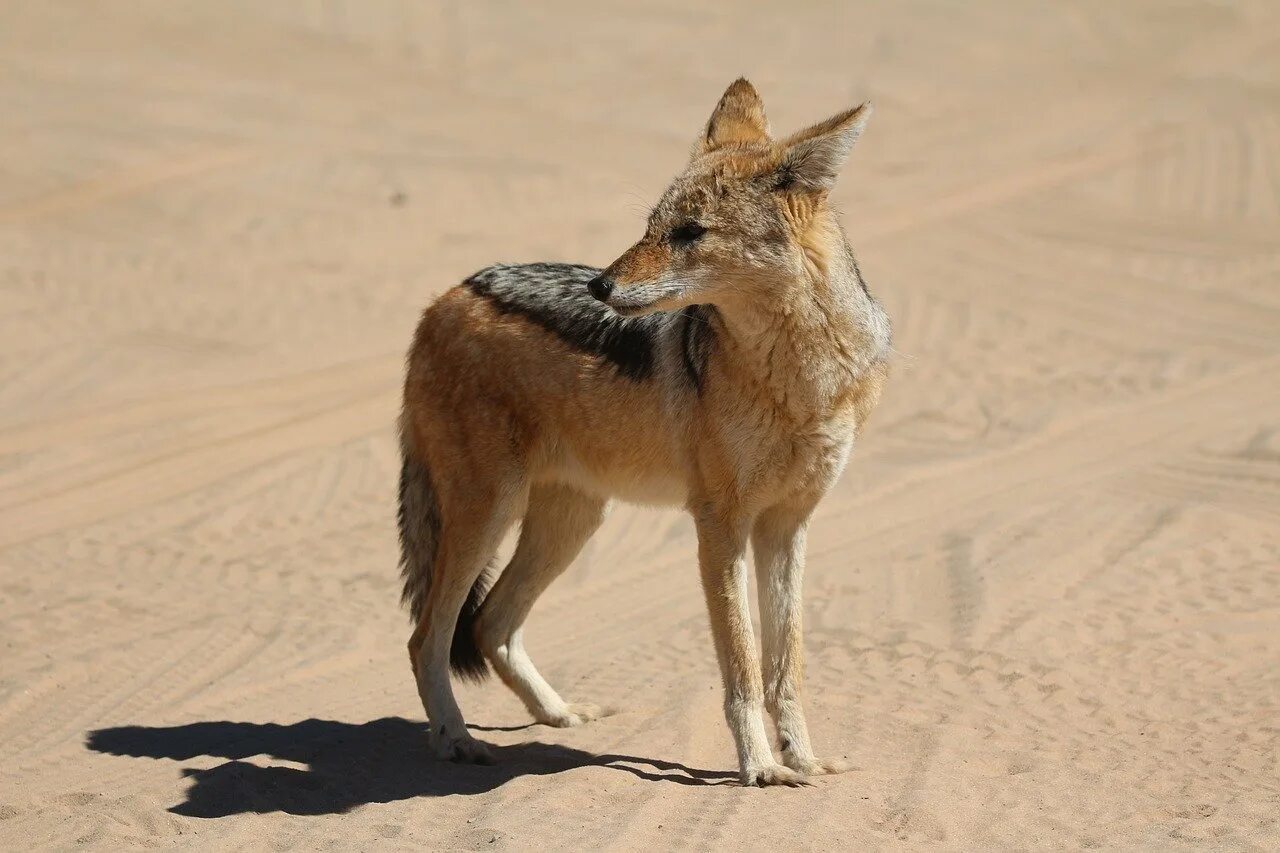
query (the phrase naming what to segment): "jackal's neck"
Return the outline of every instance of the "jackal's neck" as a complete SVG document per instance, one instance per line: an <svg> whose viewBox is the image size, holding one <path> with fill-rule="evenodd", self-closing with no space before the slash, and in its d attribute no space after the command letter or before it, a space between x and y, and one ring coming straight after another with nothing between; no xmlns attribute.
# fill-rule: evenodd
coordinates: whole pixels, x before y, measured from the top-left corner
<svg viewBox="0 0 1280 853"><path fill-rule="evenodd" d="M724 343L719 349L725 359L725 370L745 385L753 387L796 414L817 413L834 404L874 364L888 357L890 330L887 315L866 289L852 252L837 225L838 242L832 240L830 252L806 252L803 277L795 281L779 282L768 298L746 301L721 309Z"/></svg>

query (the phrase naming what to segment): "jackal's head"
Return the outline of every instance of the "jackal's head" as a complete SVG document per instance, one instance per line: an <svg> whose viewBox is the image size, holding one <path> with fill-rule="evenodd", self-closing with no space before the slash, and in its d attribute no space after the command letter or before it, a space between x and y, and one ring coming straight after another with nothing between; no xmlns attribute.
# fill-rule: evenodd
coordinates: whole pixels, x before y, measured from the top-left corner
<svg viewBox="0 0 1280 853"><path fill-rule="evenodd" d="M650 215L644 236L588 285L592 294L626 316L673 310L689 304L729 305L735 303L780 300L826 273L829 261L846 256L845 240L827 200L842 165L872 110L867 102L781 140L772 139L760 97L749 82L741 78L728 87L698 139L687 167L670 185Z"/></svg>

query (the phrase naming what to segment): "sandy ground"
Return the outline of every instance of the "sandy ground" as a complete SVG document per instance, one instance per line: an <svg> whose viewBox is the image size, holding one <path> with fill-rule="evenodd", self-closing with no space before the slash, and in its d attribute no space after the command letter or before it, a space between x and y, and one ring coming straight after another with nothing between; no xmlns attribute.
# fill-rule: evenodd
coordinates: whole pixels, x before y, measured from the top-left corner
<svg viewBox="0 0 1280 853"><path fill-rule="evenodd" d="M1277 848L1280 803L1280 8L1273 3L865 3L778 3L746 13L692 2L613 11L591 3L405 5L343 1L157 3L7 3L0 12L0 849L162 847L312 849L729 848ZM795 128L870 95L879 109L838 194L866 275L896 321L897 370L859 454L813 525L807 610L810 718L822 753L850 758L857 770L798 791L738 788L686 519L672 512L619 510L533 615L529 645L547 676L571 699L617 706L620 713L576 731L534 727L499 684L462 690L462 706L502 757L494 769L432 763L403 648L408 629L397 603L393 424L402 353L421 306L471 271L499 259L606 262L627 246L725 84L745 72L760 86L776 128Z"/></svg>

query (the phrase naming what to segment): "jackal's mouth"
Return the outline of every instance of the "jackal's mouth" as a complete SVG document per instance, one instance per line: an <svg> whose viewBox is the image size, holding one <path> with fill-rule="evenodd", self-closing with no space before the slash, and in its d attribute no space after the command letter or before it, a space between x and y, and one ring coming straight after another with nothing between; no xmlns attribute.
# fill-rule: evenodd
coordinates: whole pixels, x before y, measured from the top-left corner
<svg viewBox="0 0 1280 853"><path fill-rule="evenodd" d="M648 314L672 309L680 304L680 298L689 287L683 282L661 282L629 285L621 290L614 291L607 303L615 312L624 317L636 317Z"/></svg>

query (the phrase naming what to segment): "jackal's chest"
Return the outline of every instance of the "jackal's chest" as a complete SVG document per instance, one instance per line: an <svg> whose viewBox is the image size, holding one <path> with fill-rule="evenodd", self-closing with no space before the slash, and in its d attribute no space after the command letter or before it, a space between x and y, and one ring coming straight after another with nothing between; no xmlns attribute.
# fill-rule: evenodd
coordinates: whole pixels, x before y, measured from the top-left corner
<svg viewBox="0 0 1280 853"><path fill-rule="evenodd" d="M842 417L828 420L816 419L807 423L783 425L775 422L739 425L728 447L741 449L728 454L724 474L731 479L730 487L748 504L766 505L787 495L824 493L836 482L847 463L853 446L854 432L852 423Z"/></svg>
<svg viewBox="0 0 1280 853"><path fill-rule="evenodd" d="M802 387L782 400L745 394L736 399L729 398L719 406L720 439L732 464L726 467L733 489L745 504L763 506L791 495L821 496L835 484L848 462L857 434L877 403L888 369L883 362L874 365L849 382L840 385L835 392L805 395Z"/></svg>

